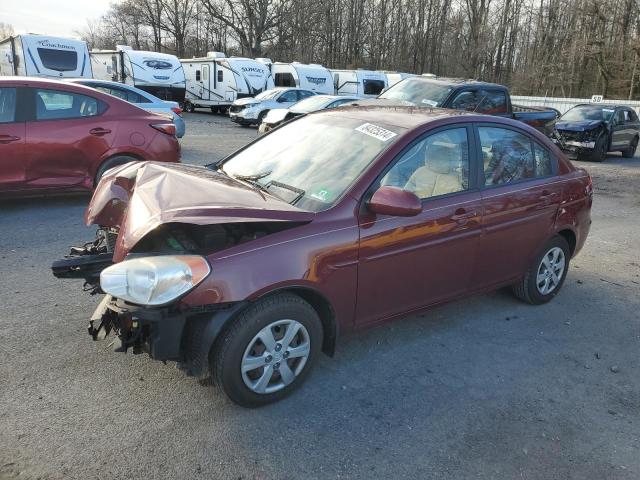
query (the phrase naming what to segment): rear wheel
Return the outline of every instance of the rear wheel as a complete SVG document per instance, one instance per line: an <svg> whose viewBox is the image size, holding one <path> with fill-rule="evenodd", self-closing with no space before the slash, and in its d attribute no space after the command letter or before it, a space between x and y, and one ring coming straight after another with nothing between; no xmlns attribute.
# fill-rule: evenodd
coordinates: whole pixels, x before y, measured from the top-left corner
<svg viewBox="0 0 640 480"><path fill-rule="evenodd" d="M596 141L594 149L590 156L590 160L597 162L601 162L605 160L607 154L608 148L608 138L606 134L601 134Z"/></svg>
<svg viewBox="0 0 640 480"><path fill-rule="evenodd" d="M184 106L184 110L189 113L193 113L195 110L195 106L190 102L185 102Z"/></svg>
<svg viewBox="0 0 640 480"><path fill-rule="evenodd" d="M105 172L110 169L116 166L139 160L139 159L131 156L125 155L120 155L108 159L100 166L96 174L94 181L94 188L97 186Z"/></svg>
<svg viewBox="0 0 640 480"><path fill-rule="evenodd" d="M254 303L238 317L216 343L210 355L211 369L216 384L220 385L231 400L244 407L256 407L277 401L288 395L304 381L316 360L322 346L322 324L316 312L304 299L292 294L280 294Z"/></svg>
<svg viewBox="0 0 640 480"><path fill-rule="evenodd" d="M632 141L630 147L629 147L623 151L622 152L622 156L626 158L630 158L634 157L635 154L638 146L639 139L636 135Z"/></svg>
<svg viewBox="0 0 640 480"><path fill-rule="evenodd" d="M552 299L560 290L566 277L570 260L570 250L567 242L562 236L554 236L545 246L534 260L522 279L513 286L514 294L523 301L534 305L546 303Z"/></svg>

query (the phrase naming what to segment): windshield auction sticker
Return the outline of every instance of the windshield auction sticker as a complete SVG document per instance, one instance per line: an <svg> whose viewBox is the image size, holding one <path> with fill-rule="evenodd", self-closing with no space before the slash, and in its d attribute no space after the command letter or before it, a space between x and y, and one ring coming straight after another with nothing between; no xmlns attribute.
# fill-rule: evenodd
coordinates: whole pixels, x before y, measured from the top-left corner
<svg viewBox="0 0 640 480"><path fill-rule="evenodd" d="M396 136L398 134L378 126L368 123L366 123L354 129L360 132L375 138L383 142L385 142Z"/></svg>

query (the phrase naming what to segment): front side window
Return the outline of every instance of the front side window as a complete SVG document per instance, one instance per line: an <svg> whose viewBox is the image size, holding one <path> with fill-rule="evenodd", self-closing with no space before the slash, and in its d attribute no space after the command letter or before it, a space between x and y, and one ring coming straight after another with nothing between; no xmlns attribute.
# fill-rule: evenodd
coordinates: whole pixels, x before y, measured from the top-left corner
<svg viewBox="0 0 640 480"><path fill-rule="evenodd" d="M38 120L66 119L93 116L97 115L102 112L97 99L85 95L55 90L35 89L36 118Z"/></svg>
<svg viewBox="0 0 640 480"><path fill-rule="evenodd" d="M45 48L37 48L37 52L44 67L48 69L61 72L77 70L78 60L77 51L62 50Z"/></svg>
<svg viewBox="0 0 640 480"><path fill-rule="evenodd" d="M284 93L278 98L278 102L283 103L296 102L297 100L297 91L293 90Z"/></svg>
<svg viewBox="0 0 640 480"><path fill-rule="evenodd" d="M381 181L381 185L387 185L401 188L416 194L419 198L424 199L467 190L469 186L469 162L467 128L456 128L433 134L419 141L401 156Z"/></svg>
<svg viewBox="0 0 640 480"><path fill-rule="evenodd" d="M10 123L15 121L16 113L16 102L17 92L16 88L0 88L0 123Z"/></svg>
<svg viewBox="0 0 640 480"><path fill-rule="evenodd" d="M389 148L400 136L404 129L383 124L377 125L342 116L326 115L304 117L272 132L228 159L221 166L222 171L233 177L252 179L274 195L305 210L320 211L330 207L362 173L380 153Z"/></svg>
<svg viewBox="0 0 640 480"><path fill-rule="evenodd" d="M498 127L478 127L483 158L485 181L485 185L489 186L506 184L528 179L535 177L534 157L532 151L532 143L529 137L516 131Z"/></svg>
<svg viewBox="0 0 640 480"><path fill-rule="evenodd" d="M363 79L363 90L365 95L379 95L385 87L385 82L382 80Z"/></svg>
<svg viewBox="0 0 640 480"><path fill-rule="evenodd" d="M315 95L314 94L314 93L310 91L302 90L300 91L298 91L298 98L302 100Z"/></svg>

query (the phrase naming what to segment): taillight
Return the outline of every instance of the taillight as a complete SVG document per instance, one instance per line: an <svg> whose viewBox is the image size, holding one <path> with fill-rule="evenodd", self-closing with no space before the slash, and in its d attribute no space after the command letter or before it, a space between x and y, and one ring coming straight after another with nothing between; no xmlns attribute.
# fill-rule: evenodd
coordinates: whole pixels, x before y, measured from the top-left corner
<svg viewBox="0 0 640 480"><path fill-rule="evenodd" d="M160 123L156 124L150 124L151 127L163 133L168 135L175 136L176 134L176 128L174 124L172 123Z"/></svg>
<svg viewBox="0 0 640 480"><path fill-rule="evenodd" d="M181 115L183 111L182 108L178 107L172 107L171 109L175 114L180 115Z"/></svg>

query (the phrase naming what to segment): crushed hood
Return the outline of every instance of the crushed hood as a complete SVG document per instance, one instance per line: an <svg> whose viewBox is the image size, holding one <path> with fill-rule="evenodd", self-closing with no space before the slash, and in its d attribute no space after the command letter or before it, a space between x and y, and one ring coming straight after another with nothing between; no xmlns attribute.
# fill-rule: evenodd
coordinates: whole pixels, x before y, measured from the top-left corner
<svg viewBox="0 0 640 480"><path fill-rule="evenodd" d="M85 221L87 225L93 224L120 229L114 255L114 261L121 261L135 244L151 231L163 224L175 222L202 225L225 223L278 221L308 222L313 218L314 212L305 211L223 174L203 167L149 162L134 162L108 171L99 184L85 213Z"/></svg>
<svg viewBox="0 0 640 480"><path fill-rule="evenodd" d="M580 132L592 130L604 124L604 122L600 120L587 120L583 121L565 121L567 122L560 121L556 122L555 127L558 130Z"/></svg>
<svg viewBox="0 0 640 480"><path fill-rule="evenodd" d="M252 104L257 104L261 102L252 97L244 97L233 102L233 105L244 106Z"/></svg>

